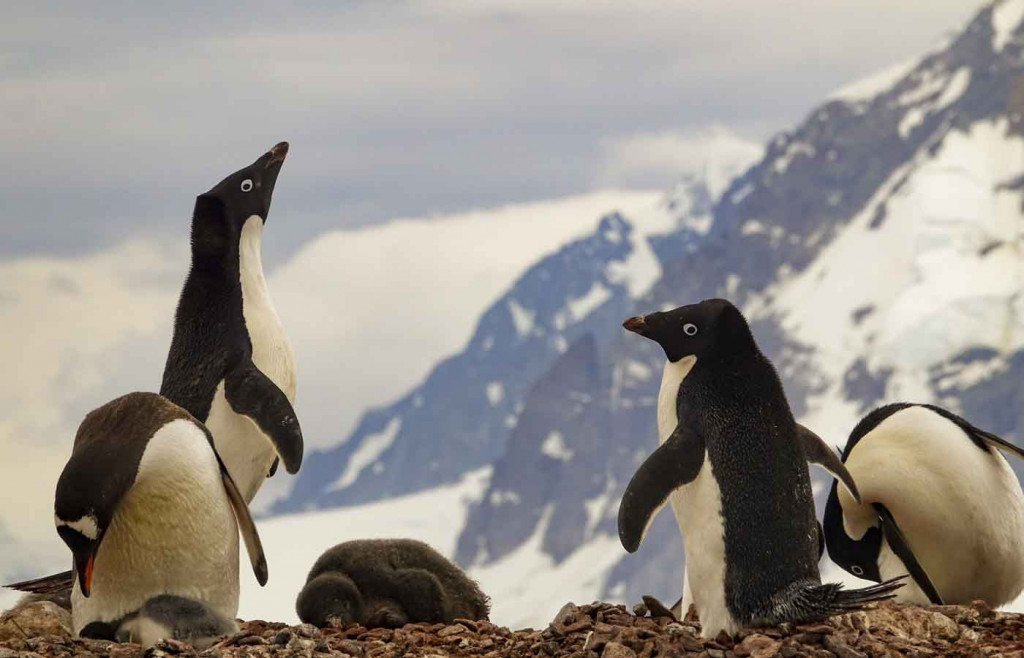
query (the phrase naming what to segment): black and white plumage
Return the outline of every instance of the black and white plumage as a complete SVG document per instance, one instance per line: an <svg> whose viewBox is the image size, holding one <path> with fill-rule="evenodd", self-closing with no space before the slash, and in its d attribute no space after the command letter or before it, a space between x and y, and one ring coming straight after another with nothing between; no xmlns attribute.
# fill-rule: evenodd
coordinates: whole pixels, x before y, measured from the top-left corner
<svg viewBox="0 0 1024 658"><path fill-rule="evenodd" d="M238 534L241 529L258 582L265 584L268 570L257 532L244 500L217 455L208 431L184 410L155 393L130 393L90 412L79 426L70 458L59 479L55 499L55 521L58 534L72 551L74 581L71 599L74 631L88 636L97 628L104 634L141 609L154 597L169 594L201 602L222 618L233 619L238 609Z"/></svg>
<svg viewBox="0 0 1024 658"><path fill-rule="evenodd" d="M925 605L930 603L965 604L981 598L994 607L1014 599L1024 588L1024 493L1000 450L1024 457L1024 451L943 408L925 404L896 403L875 409L861 420L850 435L842 458L859 483L862 499L859 503L834 486L829 495L823 524L830 558L855 576L876 581L908 573L913 581L897 593L897 600Z"/></svg>
<svg viewBox="0 0 1024 658"><path fill-rule="evenodd" d="M204 603L186 597L167 595L159 595L147 601L139 610L120 621L114 633L115 639L120 642L130 642L150 647L163 639L171 639L186 642L201 651L209 647L219 638L237 631L238 627L234 620L221 615Z"/></svg>
<svg viewBox="0 0 1024 658"><path fill-rule="evenodd" d="M319 626L341 626L356 623L369 627L398 628L409 622L451 623L455 619L487 620L489 615L489 599L461 569L425 543L407 539L373 539L344 542L329 549L316 561L295 604L300 620Z"/></svg>
<svg viewBox="0 0 1024 658"><path fill-rule="evenodd" d="M667 357L658 403L660 446L637 470L625 492L619 510L619 536L626 550L636 551L651 519L669 497L684 540L688 592L700 616L705 636L752 626L821 618L890 597L898 582L860 590L843 590L840 585L821 584L818 568L820 534L814 514L807 460L820 461L856 492L856 486L836 456L813 433L795 423L774 368L758 348L743 315L728 301L718 299L627 320L623 327L659 343Z"/></svg>
<svg viewBox="0 0 1024 658"><path fill-rule="evenodd" d="M234 173L197 198L192 223L192 264L177 307L173 338L166 363L160 393L192 414L211 431L218 451L247 502L252 500L265 478L274 471L279 458L289 473L297 473L302 461L303 442L299 423L293 408L296 386L293 352L268 293L261 260L261 239L278 176L289 147L283 141L250 165Z"/></svg>

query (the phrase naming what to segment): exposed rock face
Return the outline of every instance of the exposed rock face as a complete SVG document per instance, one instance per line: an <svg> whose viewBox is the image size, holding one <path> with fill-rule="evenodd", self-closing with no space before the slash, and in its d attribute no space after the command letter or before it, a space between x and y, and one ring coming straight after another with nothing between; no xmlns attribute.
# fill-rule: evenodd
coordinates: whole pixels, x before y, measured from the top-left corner
<svg viewBox="0 0 1024 658"><path fill-rule="evenodd" d="M900 656L1020 656L1024 650L1024 615L995 612L980 602L970 607L942 606L923 608L888 603L814 624L742 631L736 636L721 635L712 639L699 637L699 623L633 615L624 607L598 603L587 605L566 604L546 629L514 631L483 621L460 620L450 625L411 624L399 629L367 629L359 625L321 630L307 624L293 627L260 621L244 622L240 631L199 654L189 645L167 640L146 651L141 646L70 638L68 633L49 634L32 616L49 617L51 603L35 603L20 610L26 628L40 629L41 635L9 637L0 641L0 656L102 656L112 658L134 658L176 655L229 656L350 656L356 658L380 658L450 656L611 658L651 658L655 656L684 656L712 658L764 658L785 657L856 658ZM647 613L642 605L636 611Z"/></svg>

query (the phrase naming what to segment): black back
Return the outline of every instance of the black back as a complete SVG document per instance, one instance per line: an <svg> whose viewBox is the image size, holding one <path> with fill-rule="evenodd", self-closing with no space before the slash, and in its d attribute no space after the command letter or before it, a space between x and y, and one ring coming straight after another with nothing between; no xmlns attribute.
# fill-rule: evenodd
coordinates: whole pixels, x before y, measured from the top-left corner
<svg viewBox="0 0 1024 658"><path fill-rule="evenodd" d="M725 578L726 604L739 620L765 618L771 605L770 597L795 583L820 581L818 570L818 533L808 469L798 440L796 425L775 368L757 347L741 314L731 305L724 309L715 329L716 349L704 351L680 388L677 405L680 422L694 427L705 439L708 457L721 493L726 565Z"/></svg>
<svg viewBox="0 0 1024 658"><path fill-rule="evenodd" d="M164 371L160 393L205 423L208 416L216 388L225 375L239 364L251 361L252 345L244 322L239 266L239 241L245 221L254 214L266 220L278 174L288 149L287 143L281 142L251 165L232 174L196 200L191 229L192 264L177 306L173 338Z"/></svg>

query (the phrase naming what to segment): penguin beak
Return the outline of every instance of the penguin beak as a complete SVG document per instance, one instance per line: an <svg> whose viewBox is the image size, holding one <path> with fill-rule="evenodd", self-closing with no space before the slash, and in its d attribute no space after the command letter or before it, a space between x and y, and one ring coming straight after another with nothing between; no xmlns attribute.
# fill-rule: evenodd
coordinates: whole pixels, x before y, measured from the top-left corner
<svg viewBox="0 0 1024 658"><path fill-rule="evenodd" d="M271 149L266 155L269 156L265 164L265 168L268 168L277 163L283 163L290 147L287 142L280 142Z"/></svg>
<svg viewBox="0 0 1024 658"><path fill-rule="evenodd" d="M648 327L644 316L634 316L624 321L622 326L627 330L638 334L647 338L648 332Z"/></svg>
<svg viewBox="0 0 1024 658"><path fill-rule="evenodd" d="M91 585L96 553L98 548L98 542L95 547L86 553L76 553L74 556L74 565L79 581L80 588L83 595L88 598L91 592Z"/></svg>

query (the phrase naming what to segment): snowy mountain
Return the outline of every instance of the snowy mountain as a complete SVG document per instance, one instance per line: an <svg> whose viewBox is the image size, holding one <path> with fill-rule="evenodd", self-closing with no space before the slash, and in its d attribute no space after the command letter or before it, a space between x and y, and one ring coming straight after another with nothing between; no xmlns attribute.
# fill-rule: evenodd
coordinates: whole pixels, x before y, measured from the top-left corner
<svg viewBox="0 0 1024 658"><path fill-rule="evenodd" d="M438 365L423 383L393 405L366 414L352 438L308 461L293 492L276 506L279 512L353 504L437 486L490 463L494 471L481 496L470 506L454 554L477 575L544 557L549 566L592 562L587 588L598 578L602 597L634 600L645 592L673 601L681 584L681 544L670 514L660 515L638 555L628 556L616 545L614 519L622 489L637 465L656 445L654 406L663 358L656 345L620 330L620 320L630 315L723 295L743 306L758 341L780 371L792 406L800 420L839 445L861 415L882 400L935 401L962 412L983 427L1023 442L1024 310L1024 258L1021 253L1024 220L1024 1L1010 0L985 7L954 39L918 60L838 92L793 129L771 140L762 159L733 180L720 196L698 181L689 181L648 214L606 215L594 232L536 263L483 314L466 349ZM825 481L815 472L819 497Z"/></svg>

